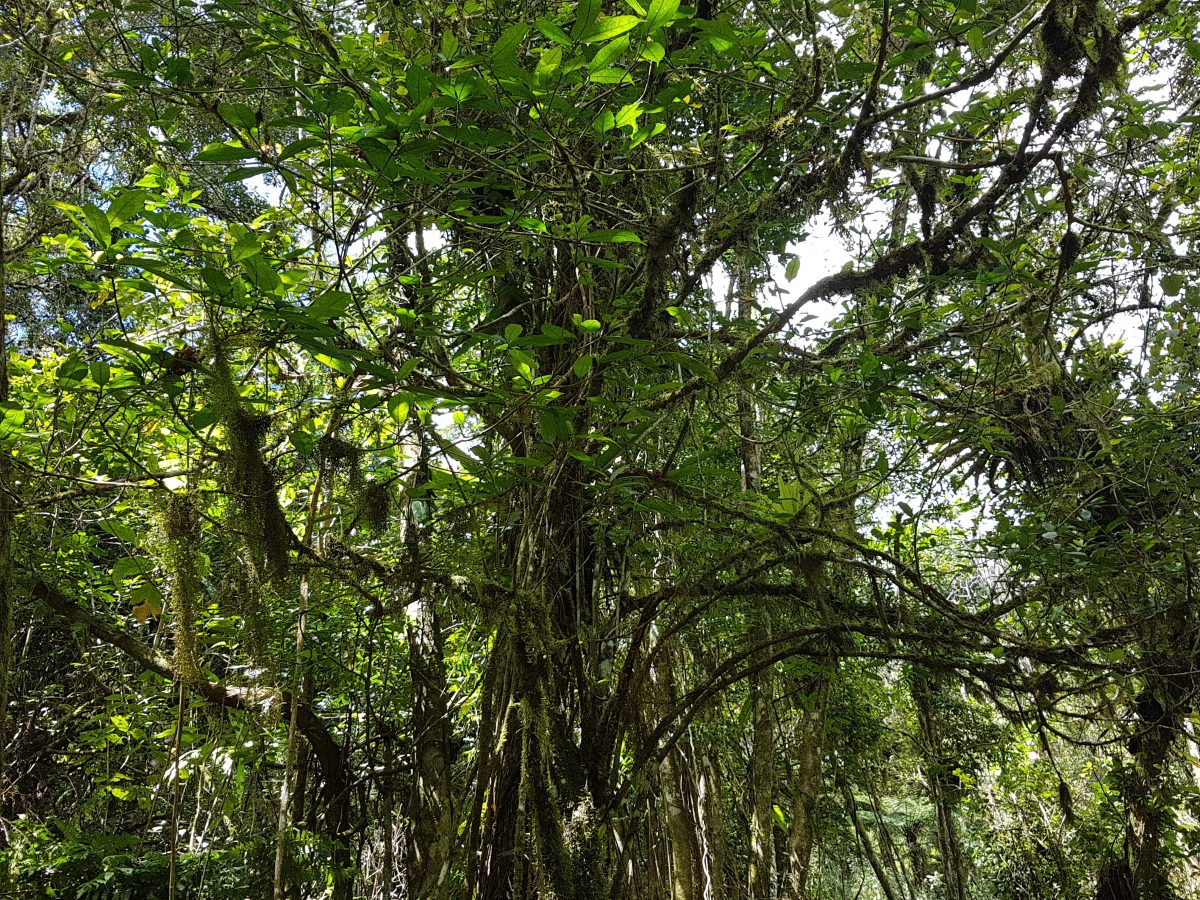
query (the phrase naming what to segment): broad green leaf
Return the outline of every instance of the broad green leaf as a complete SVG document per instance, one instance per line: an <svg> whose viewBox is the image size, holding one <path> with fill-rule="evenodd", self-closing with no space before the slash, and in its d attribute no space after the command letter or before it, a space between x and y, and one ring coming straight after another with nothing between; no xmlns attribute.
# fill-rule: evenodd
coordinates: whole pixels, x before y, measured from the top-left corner
<svg viewBox="0 0 1200 900"><path fill-rule="evenodd" d="M107 215L92 203L88 202L83 205L82 209L91 233L98 242L107 247L111 244L111 227Z"/></svg>
<svg viewBox="0 0 1200 900"><path fill-rule="evenodd" d="M229 162L257 158L257 153L253 150L248 149L237 143L226 143L210 144L197 154L196 159L200 161L215 162Z"/></svg>
<svg viewBox="0 0 1200 900"><path fill-rule="evenodd" d="M255 178L274 171L272 167L268 166L255 166L251 167L240 167L233 170L222 177L222 183L231 183Z"/></svg>
<svg viewBox="0 0 1200 900"><path fill-rule="evenodd" d="M551 75L560 67L562 60L562 49L559 47L553 47L543 51L535 70L535 76L540 83L548 81Z"/></svg>
<svg viewBox="0 0 1200 900"><path fill-rule="evenodd" d="M544 36L548 39L556 43L566 47L572 46L573 42L571 36L566 33L560 26L544 18L537 20L534 27Z"/></svg>
<svg viewBox="0 0 1200 900"><path fill-rule="evenodd" d="M110 225L115 227L140 215L150 197L147 192L139 190L126 190L119 197L110 204L107 214L107 219Z"/></svg>
<svg viewBox="0 0 1200 900"><path fill-rule="evenodd" d="M220 103L217 110L218 114L223 120L237 128L248 129L256 127L258 123L258 114L247 105L239 103Z"/></svg>
<svg viewBox="0 0 1200 900"><path fill-rule="evenodd" d="M538 423L539 434L546 443L553 444L560 440L566 440L573 436L574 432L573 420L574 416L572 410L555 407L545 407L541 412Z"/></svg>
<svg viewBox="0 0 1200 900"><path fill-rule="evenodd" d="M788 824L786 815L780 805L776 804L772 807L773 818L777 827L783 832L788 832Z"/></svg>
<svg viewBox="0 0 1200 900"><path fill-rule="evenodd" d="M570 33L570 38L574 40L580 39L586 34L592 30L602 6L601 0L579 0L576 8L577 16Z"/></svg>
<svg viewBox="0 0 1200 900"><path fill-rule="evenodd" d="M663 45L653 40L649 40L644 45L641 52L641 58L651 62L661 62L665 57L665 49Z"/></svg>
<svg viewBox="0 0 1200 900"><path fill-rule="evenodd" d="M279 163L285 161L307 150L325 146L326 142L320 138L312 137L298 139L288 144L284 147L278 159Z"/></svg>
<svg viewBox="0 0 1200 900"><path fill-rule="evenodd" d="M133 529L117 518L109 518L101 520L98 524L100 528L104 531L127 543L133 544L137 542L137 536Z"/></svg>
<svg viewBox="0 0 1200 900"><path fill-rule="evenodd" d="M326 353L316 352L312 355L316 361L341 374L349 376L355 373L355 366L353 362L343 356Z"/></svg>
<svg viewBox="0 0 1200 900"><path fill-rule="evenodd" d="M215 293L222 295L226 294L232 289L232 283L222 270L207 266L202 268L200 273L203 280L208 287Z"/></svg>
<svg viewBox="0 0 1200 900"><path fill-rule="evenodd" d="M607 68L593 72L590 76L590 81L599 84L632 84L634 80L631 74L622 68Z"/></svg>
<svg viewBox="0 0 1200 900"><path fill-rule="evenodd" d="M642 22L637 16L627 15L600 17L594 25L581 39L586 43L598 43L611 40L630 31Z"/></svg>
<svg viewBox="0 0 1200 900"><path fill-rule="evenodd" d="M395 396L388 399L387 406L389 416L398 424L404 424L407 420L409 416L411 407L410 398L402 396Z"/></svg>
<svg viewBox="0 0 1200 900"><path fill-rule="evenodd" d="M253 285L259 290L268 293L272 293L279 289L282 283L280 277L261 254L255 253L238 261L249 276Z"/></svg>
<svg viewBox="0 0 1200 900"><path fill-rule="evenodd" d="M634 232L626 229L601 229L588 232L584 237L585 241L601 243L642 243L642 239Z"/></svg>
<svg viewBox="0 0 1200 900"><path fill-rule="evenodd" d="M352 295L347 292L331 289L313 300L306 309L307 314L313 318L323 320L338 318L343 314L353 301Z"/></svg>
<svg viewBox="0 0 1200 900"><path fill-rule="evenodd" d="M1162 277L1160 284L1165 295L1172 297L1178 296L1181 292L1184 285L1184 278L1181 274L1173 273Z"/></svg>
<svg viewBox="0 0 1200 900"><path fill-rule="evenodd" d="M594 72L606 69L627 51L629 44L629 37L620 37L599 48L588 64L588 71Z"/></svg>
<svg viewBox="0 0 1200 900"><path fill-rule="evenodd" d="M256 234L243 226L238 225L236 229L231 227L231 231L235 234L235 243L230 254L234 261L240 261L259 252L261 248L261 244Z"/></svg>
<svg viewBox="0 0 1200 900"><path fill-rule="evenodd" d="M492 50L492 57L497 70L506 71L518 68L517 55L530 29L529 23L520 22L510 26L504 31Z"/></svg>
<svg viewBox="0 0 1200 900"><path fill-rule="evenodd" d="M624 128L628 126L632 129L636 129L638 119L642 113L642 108L641 104L636 102L623 107L618 112L615 118L615 126Z"/></svg>
<svg viewBox="0 0 1200 900"><path fill-rule="evenodd" d="M983 31L978 25L968 30L965 37L968 44L972 52L978 56L983 54L985 47L985 35Z"/></svg>
<svg viewBox="0 0 1200 900"><path fill-rule="evenodd" d="M673 21L680 5L680 0L652 0L646 15L646 25L649 30L654 30Z"/></svg>

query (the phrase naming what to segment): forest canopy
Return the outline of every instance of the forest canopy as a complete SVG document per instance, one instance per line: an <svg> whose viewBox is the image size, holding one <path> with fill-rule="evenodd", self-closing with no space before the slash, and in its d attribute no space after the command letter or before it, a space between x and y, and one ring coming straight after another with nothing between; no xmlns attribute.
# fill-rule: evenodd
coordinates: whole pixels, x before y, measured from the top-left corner
<svg viewBox="0 0 1200 900"><path fill-rule="evenodd" d="M1200 609L1192 587L1200 537L1200 8L1184 0L462 0L10 0L0 15L0 895L21 898L748 900L1166 900L1200 896Z"/></svg>

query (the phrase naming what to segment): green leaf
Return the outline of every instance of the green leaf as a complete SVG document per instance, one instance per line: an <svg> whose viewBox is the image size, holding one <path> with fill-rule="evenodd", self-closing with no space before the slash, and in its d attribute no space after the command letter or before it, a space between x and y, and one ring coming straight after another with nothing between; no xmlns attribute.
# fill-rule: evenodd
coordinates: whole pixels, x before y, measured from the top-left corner
<svg viewBox="0 0 1200 900"><path fill-rule="evenodd" d="M353 301L352 295L347 292L335 290L330 290L313 300L306 309L307 314L313 318L323 320L338 318L343 314Z"/></svg>
<svg viewBox="0 0 1200 900"><path fill-rule="evenodd" d="M249 129L256 127L258 123L258 114L247 105L239 103L219 103L217 109L218 115L226 122L238 128Z"/></svg>
<svg viewBox="0 0 1200 900"><path fill-rule="evenodd" d="M236 229L231 227L231 231L235 234L235 243L232 249L231 254L234 261L240 261L259 252L261 248L261 244L256 234L244 226L238 225Z"/></svg>
<svg viewBox="0 0 1200 900"><path fill-rule="evenodd" d="M646 15L646 23L648 30L653 30L673 22L680 5L680 0L652 0Z"/></svg>
<svg viewBox="0 0 1200 900"><path fill-rule="evenodd" d="M785 271L785 276L788 281L794 280L798 275L800 267L800 262L799 258L795 257L788 261Z"/></svg>
<svg viewBox="0 0 1200 900"><path fill-rule="evenodd" d="M388 399L387 408L390 417L398 424L404 424L409 417L411 406L410 398L403 396L395 396Z"/></svg>
<svg viewBox="0 0 1200 900"><path fill-rule="evenodd" d="M608 68L593 72L590 76L590 81L599 84L633 84L633 79L630 73L620 68Z"/></svg>
<svg viewBox="0 0 1200 900"><path fill-rule="evenodd" d="M1181 274L1173 273L1162 277L1160 284L1165 295L1172 297L1178 296L1181 292L1184 285L1184 278Z"/></svg>
<svg viewBox="0 0 1200 900"><path fill-rule="evenodd" d="M90 231L95 239L105 247L111 245L111 228L107 215L92 203L88 202L83 205L82 209Z"/></svg>
<svg viewBox="0 0 1200 900"><path fill-rule="evenodd" d="M653 40L648 40L642 49L641 54L642 59L652 62L661 62L665 57L665 49L663 45Z"/></svg>
<svg viewBox="0 0 1200 900"><path fill-rule="evenodd" d="M583 239L588 242L605 243L642 243L642 239L634 232L626 229L599 229L587 233Z"/></svg>
<svg viewBox="0 0 1200 900"><path fill-rule="evenodd" d="M522 46L530 28L528 23L520 22L506 28L492 50L492 57L497 70L506 71L518 68L517 53Z"/></svg>
<svg viewBox="0 0 1200 900"><path fill-rule="evenodd" d="M592 30L602 5L601 0L579 0L577 7L577 16L570 33L570 38L578 40L585 34Z"/></svg>
<svg viewBox="0 0 1200 900"><path fill-rule="evenodd" d="M307 150L325 146L325 141L319 138L312 137L298 139L286 145L278 158L278 162L283 162Z"/></svg>
<svg viewBox="0 0 1200 900"><path fill-rule="evenodd" d="M628 32L640 24L642 20L633 15L601 16L591 29L581 39L586 43L597 43L611 40Z"/></svg>
<svg viewBox="0 0 1200 900"><path fill-rule="evenodd" d="M576 313L574 318L577 328L584 333L591 333L599 331L602 327L602 323L595 319L584 319Z"/></svg>
<svg viewBox="0 0 1200 900"><path fill-rule="evenodd" d="M561 47L553 47L543 51L535 70L535 76L539 83L543 83L549 80L550 76L561 66L562 58L562 51Z"/></svg>
<svg viewBox="0 0 1200 900"><path fill-rule="evenodd" d="M142 557L123 557L114 564L111 570L111 579L116 588L121 589L127 581L153 573L154 565L149 559ZM114 532L109 522L102 522L100 526L110 533ZM115 527L126 528L118 522ZM129 531L130 539L132 543L132 531Z"/></svg>
<svg viewBox="0 0 1200 900"><path fill-rule="evenodd" d="M100 386L104 386L109 382L111 375L111 369L107 362L100 360L92 362L89 366L89 374L93 382Z"/></svg>
<svg viewBox="0 0 1200 900"><path fill-rule="evenodd" d="M355 374L355 367L352 361L343 356L318 352L314 352L313 357L316 361L341 374L349 376Z"/></svg>
<svg viewBox="0 0 1200 900"><path fill-rule="evenodd" d="M584 378L589 374L593 366L594 358L593 354L584 354L575 361L572 368L575 376L579 378Z"/></svg>
<svg viewBox="0 0 1200 900"><path fill-rule="evenodd" d="M232 288L232 283L222 270L207 266L202 268L200 273L203 280L210 290L219 295L223 296L229 293Z"/></svg>
<svg viewBox="0 0 1200 900"><path fill-rule="evenodd" d="M141 214L150 196L147 192L139 190L127 190L111 203L107 212L107 220L113 228Z"/></svg>
<svg viewBox="0 0 1200 900"><path fill-rule="evenodd" d="M240 143L232 142L210 144L197 154L196 159L200 161L213 162L229 162L257 158L257 152L243 147Z"/></svg>
<svg viewBox="0 0 1200 900"><path fill-rule="evenodd" d="M104 531L127 543L136 543L136 535L132 528L131 528L118 519L113 518L110 518L99 521L99 527Z"/></svg>
<svg viewBox="0 0 1200 900"><path fill-rule="evenodd" d="M261 254L255 253L238 261L249 276L253 285L261 292L272 293L278 290L282 283L280 277Z"/></svg>
<svg viewBox="0 0 1200 900"><path fill-rule="evenodd" d="M568 439L574 435L573 414L572 410L555 407L546 407L541 412L538 423L539 434L546 443L554 444L559 440Z"/></svg>
<svg viewBox="0 0 1200 900"><path fill-rule="evenodd" d="M545 37L550 40L563 46L570 47L573 42L570 36L558 25L544 18L536 20L534 27Z"/></svg>
<svg viewBox="0 0 1200 900"><path fill-rule="evenodd" d="M629 46L629 37L620 37L601 47L587 65L589 72L595 72L606 69L626 52Z"/></svg>
<svg viewBox="0 0 1200 900"><path fill-rule="evenodd" d="M614 124L618 127L624 127L628 126L632 129L636 129L638 119L642 113L642 104L634 102L625 106L617 113Z"/></svg>
<svg viewBox="0 0 1200 900"><path fill-rule="evenodd" d="M772 808L773 820L780 830L786 833L789 830L786 816L780 805L776 804Z"/></svg>
<svg viewBox="0 0 1200 900"><path fill-rule="evenodd" d="M250 167L240 167L232 170L221 178L222 183L231 183L251 179L274 171L272 167L268 166L254 166Z"/></svg>
<svg viewBox="0 0 1200 900"><path fill-rule="evenodd" d="M984 52L985 39L985 35L983 31L978 25L969 29L965 36L969 47L976 56L980 55Z"/></svg>

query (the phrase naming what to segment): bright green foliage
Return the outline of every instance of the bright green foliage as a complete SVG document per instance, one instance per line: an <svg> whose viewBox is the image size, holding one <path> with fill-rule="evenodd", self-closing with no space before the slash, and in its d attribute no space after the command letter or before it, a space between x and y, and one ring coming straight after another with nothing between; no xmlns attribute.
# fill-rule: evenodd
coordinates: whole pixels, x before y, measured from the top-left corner
<svg viewBox="0 0 1200 900"><path fill-rule="evenodd" d="M1106 897L1163 900L1197 890L1194 714L1200 622L1195 606L1197 245L1199 24L1187 3L1056 0L1030 6L1005 2L505 2L309 4L300 0L122 0L45 6L21 1L0 14L0 99L4 344L0 484L0 590L14 614L3 819L7 876L16 896L736 898Z"/></svg>

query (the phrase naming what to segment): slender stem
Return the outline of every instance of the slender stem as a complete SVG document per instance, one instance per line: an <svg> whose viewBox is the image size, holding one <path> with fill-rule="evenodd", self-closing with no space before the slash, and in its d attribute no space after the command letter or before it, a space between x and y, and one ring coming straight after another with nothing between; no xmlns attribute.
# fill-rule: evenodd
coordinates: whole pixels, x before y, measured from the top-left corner
<svg viewBox="0 0 1200 900"><path fill-rule="evenodd" d="M184 680L176 676L178 691L177 712L173 745L173 778L170 829L170 848L168 882L168 900L177 900L178 892L178 846L182 780L180 776L180 766L182 739L186 701L186 685Z"/></svg>

